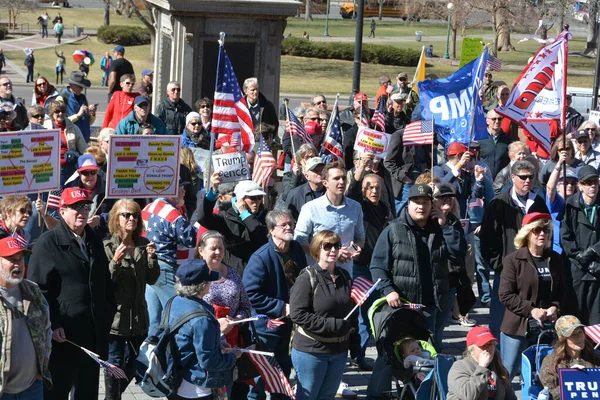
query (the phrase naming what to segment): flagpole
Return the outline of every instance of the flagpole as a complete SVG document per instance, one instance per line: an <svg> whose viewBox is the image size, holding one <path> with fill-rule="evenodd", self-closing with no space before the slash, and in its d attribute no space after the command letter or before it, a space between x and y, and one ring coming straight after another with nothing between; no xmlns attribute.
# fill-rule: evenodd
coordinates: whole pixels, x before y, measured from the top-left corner
<svg viewBox="0 0 600 400"><path fill-rule="evenodd" d="M381 281L381 278L379 278L374 284L370 290L369 290L370 292L367 296L363 302L370 296L377 286ZM347 320L360 305L358 304L357 303L344 319L345 320Z"/></svg>
<svg viewBox="0 0 600 400"><path fill-rule="evenodd" d="M431 163L431 174L432 180L433 182L434 172L434 159L435 149L435 124L434 117L432 117L432 144Z"/></svg>
<svg viewBox="0 0 600 400"><path fill-rule="evenodd" d="M563 68L563 79L564 81L562 87L562 99L561 122L561 129L563 133L563 147L567 148L566 141L567 132L565 131L566 127L566 98L567 76L568 42L567 35L565 35L563 39L564 43L564 48L563 55L564 53ZM566 182L567 170L567 164L565 161L563 164L563 175L565 180L565 184L563 190L563 196L566 203L567 198Z"/></svg>
<svg viewBox="0 0 600 400"><path fill-rule="evenodd" d="M216 133L211 133L211 138L209 151L208 162L208 168L207 181L204 182L204 187L207 188L209 187L211 182L212 168L212 157L215 145L215 139ZM226 32L220 32L218 41L219 47L223 47L225 42ZM219 50L219 57L217 67L217 71L220 60L221 53ZM217 81L215 84L215 94L217 91ZM211 125L215 125L211 121ZM240 141L242 140L240 134ZM213 120L214 118L214 112L213 114ZM243 148L243 143L242 146Z"/></svg>
<svg viewBox="0 0 600 400"><path fill-rule="evenodd" d="M301 166L296 158L296 153L294 143L294 136L290 128L290 132L289 132L292 150L292 158L298 167L299 168L301 168ZM291 125L289 121L289 112L288 105L289 104L285 103L286 119L286 129L287 131L287 127Z"/></svg>

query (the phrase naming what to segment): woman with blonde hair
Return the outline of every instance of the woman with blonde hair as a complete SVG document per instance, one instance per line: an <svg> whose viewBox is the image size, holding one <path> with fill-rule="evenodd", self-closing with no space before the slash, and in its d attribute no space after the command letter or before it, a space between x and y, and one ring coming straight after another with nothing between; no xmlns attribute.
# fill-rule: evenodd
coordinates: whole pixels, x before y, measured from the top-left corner
<svg viewBox="0 0 600 400"><path fill-rule="evenodd" d="M24 230L33 213L33 209L31 200L27 196L21 195L4 196L0 202L0 211L2 215L0 222L0 240L9 236L18 237L26 242L30 242L30 234Z"/></svg>
<svg viewBox="0 0 600 400"><path fill-rule="evenodd" d="M195 159L193 151L188 147L181 147L180 155L181 157L181 163L189 169L190 173L192 192L197 194L201 190L203 186L200 177L201 173L202 173Z"/></svg>
<svg viewBox="0 0 600 400"><path fill-rule="evenodd" d="M514 244L517 250L504 258L499 291L499 298L506 308L501 327L501 347L502 359L511 379L519 373L521 362L521 353L530 345L534 343L542 328L547 324L553 324L559 316L565 288L563 274L563 258L552 249L552 239L553 227L551 214L535 212L523 216L522 226L515 237Z"/></svg>

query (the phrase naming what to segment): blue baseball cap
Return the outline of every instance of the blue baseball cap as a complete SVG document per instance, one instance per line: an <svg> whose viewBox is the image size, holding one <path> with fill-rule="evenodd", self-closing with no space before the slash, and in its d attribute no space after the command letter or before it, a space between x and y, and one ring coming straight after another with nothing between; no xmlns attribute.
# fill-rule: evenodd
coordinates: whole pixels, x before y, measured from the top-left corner
<svg viewBox="0 0 600 400"><path fill-rule="evenodd" d="M221 276L219 272L210 270L206 262L206 261L198 259L189 259L182 263L177 269L175 273L181 284L185 286L195 285L201 283L219 280Z"/></svg>
<svg viewBox="0 0 600 400"><path fill-rule="evenodd" d="M113 50L114 52L118 52L122 54L126 53L125 52L125 48L121 45L116 45L114 49Z"/></svg>
<svg viewBox="0 0 600 400"><path fill-rule="evenodd" d="M148 98L145 96L140 95L135 98L134 103L135 105L139 105L143 103L147 103L148 104L150 103Z"/></svg>
<svg viewBox="0 0 600 400"><path fill-rule="evenodd" d="M150 75L154 74L153 73L153 71L151 69L147 68L142 70L141 75L142 77Z"/></svg>

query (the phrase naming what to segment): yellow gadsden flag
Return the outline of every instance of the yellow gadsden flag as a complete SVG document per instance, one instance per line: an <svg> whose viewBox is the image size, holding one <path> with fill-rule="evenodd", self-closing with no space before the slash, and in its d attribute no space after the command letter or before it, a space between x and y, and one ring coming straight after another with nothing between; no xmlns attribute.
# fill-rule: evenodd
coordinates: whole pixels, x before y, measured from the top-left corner
<svg viewBox="0 0 600 400"><path fill-rule="evenodd" d="M418 94L418 87L417 82L424 80L425 80L425 69L426 65L425 46L423 46L420 58L412 83L412 90Z"/></svg>

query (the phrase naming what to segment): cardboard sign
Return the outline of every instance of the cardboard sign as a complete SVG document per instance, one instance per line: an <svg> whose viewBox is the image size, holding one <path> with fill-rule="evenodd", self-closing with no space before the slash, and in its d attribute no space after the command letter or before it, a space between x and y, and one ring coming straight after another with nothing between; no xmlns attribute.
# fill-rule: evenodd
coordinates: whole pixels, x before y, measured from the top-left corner
<svg viewBox="0 0 600 400"><path fill-rule="evenodd" d="M169 135L135 135L131 136L119 135L110 136L106 193L106 198L134 198L157 197L177 197L179 188L180 148L181 136Z"/></svg>
<svg viewBox="0 0 600 400"><path fill-rule="evenodd" d="M246 153L242 152L235 152L237 153L232 153L213 155L212 157L213 171L221 173L222 183L243 181L251 179L250 174L250 170L247 158Z"/></svg>
<svg viewBox="0 0 600 400"><path fill-rule="evenodd" d="M58 190L60 186L60 130L33 130L31 131L5 132L0 134L0 195L28 194Z"/></svg>
<svg viewBox="0 0 600 400"><path fill-rule="evenodd" d="M580 399L600 399L600 368L587 368L582 370L576 369L558 369L559 376L561 399L563 400Z"/></svg>
<svg viewBox="0 0 600 400"><path fill-rule="evenodd" d="M595 122L596 124L600 124L600 111L597 111L593 110L589 112L589 117L588 119Z"/></svg>
<svg viewBox="0 0 600 400"><path fill-rule="evenodd" d="M372 153L376 157L381 158L385 158L388 152L391 135L378 131L364 127L359 127L354 145L354 149L363 153Z"/></svg>
<svg viewBox="0 0 600 400"><path fill-rule="evenodd" d="M481 53L483 48L482 43L483 39L479 38L463 38L461 51L459 68L463 68L462 67L478 57Z"/></svg>

